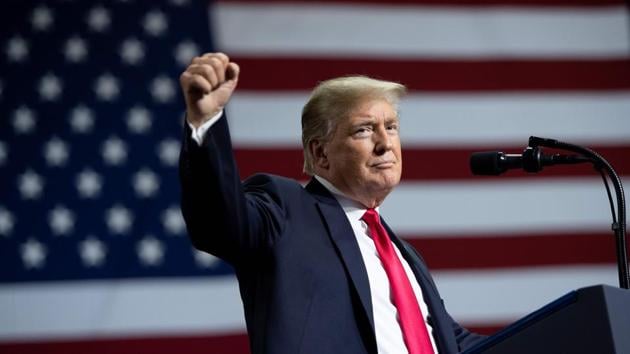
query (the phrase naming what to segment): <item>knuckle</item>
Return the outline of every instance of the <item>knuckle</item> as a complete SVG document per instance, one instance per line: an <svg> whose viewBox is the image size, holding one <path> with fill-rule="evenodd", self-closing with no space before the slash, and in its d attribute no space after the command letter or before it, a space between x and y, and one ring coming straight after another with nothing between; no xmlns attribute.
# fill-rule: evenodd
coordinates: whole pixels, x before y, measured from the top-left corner
<svg viewBox="0 0 630 354"><path fill-rule="evenodd" d="M225 53L219 52L215 54L220 60L227 63L228 61L229 63L229 58Z"/></svg>
<svg viewBox="0 0 630 354"><path fill-rule="evenodd" d="M181 83L185 83L190 80L191 74L188 72L186 71L182 73L179 78L180 82Z"/></svg>
<svg viewBox="0 0 630 354"><path fill-rule="evenodd" d="M197 75L196 75L191 78L191 81L198 85L204 85L205 81L201 76Z"/></svg>
<svg viewBox="0 0 630 354"><path fill-rule="evenodd" d="M215 57L211 57L209 60L212 66L216 69L217 69L221 68L223 64L220 59L219 59Z"/></svg>
<svg viewBox="0 0 630 354"><path fill-rule="evenodd" d="M211 68L213 67L209 65L205 65L201 67L201 69L206 76L210 78L215 76L214 68Z"/></svg>

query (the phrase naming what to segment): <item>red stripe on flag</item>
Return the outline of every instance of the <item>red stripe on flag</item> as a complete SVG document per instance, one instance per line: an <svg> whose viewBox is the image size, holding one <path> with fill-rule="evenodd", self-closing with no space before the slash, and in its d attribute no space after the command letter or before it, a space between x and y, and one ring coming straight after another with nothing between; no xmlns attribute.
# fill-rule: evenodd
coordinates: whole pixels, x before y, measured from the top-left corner
<svg viewBox="0 0 630 354"><path fill-rule="evenodd" d="M557 90L613 90L630 88L630 59L572 60L447 60L398 60L322 58L272 58L232 56L232 60L238 63L247 74L240 77L239 86L241 90L277 91L310 90L320 81L335 77L353 74L359 74L404 83L410 90L429 91L456 91Z"/></svg>
<svg viewBox="0 0 630 354"><path fill-rule="evenodd" d="M233 335L170 337L171 336L140 338L76 340L30 342L0 343L0 353L7 354L81 354L142 353L163 354L182 353L193 354L197 353L202 354L210 353L217 354L243 354L250 353L247 334L231 334Z"/></svg>
<svg viewBox="0 0 630 354"><path fill-rule="evenodd" d="M193 354L204 354L208 353L217 354L250 354L247 334L233 334L235 335L213 336L144 338L124 339L107 339L89 340L9 343L0 343L0 353L7 354L84 354L141 353L164 354L180 353ZM480 334L491 335L504 327L508 324L490 324L476 323L465 326L471 331Z"/></svg>
<svg viewBox="0 0 630 354"><path fill-rule="evenodd" d="M480 334L486 335L490 335L494 334L509 324L484 324L478 323L480 324L463 324L469 331Z"/></svg>
<svg viewBox="0 0 630 354"><path fill-rule="evenodd" d="M302 173L303 163L303 153L301 149L283 148L272 148L261 147L257 148L235 148L234 153L239 168L239 172L242 179L256 173L269 173L283 176L299 180L309 180L308 176Z"/></svg>
<svg viewBox="0 0 630 354"><path fill-rule="evenodd" d="M594 7L617 6L625 4L623 0L393 0L389 1L383 0L318 0L314 1L304 0L265 0L264 3L269 4L293 4L306 3L310 5L324 4L349 5L380 5L387 6L406 5L429 6L433 5L442 6L502 6L537 7L544 7L548 6L553 7L559 6L564 7ZM235 4L260 4L261 0L222 0L218 3Z"/></svg>
<svg viewBox="0 0 630 354"><path fill-rule="evenodd" d="M482 178L495 178L486 176L474 177L470 171L469 166L470 155L475 152L499 150L495 147L493 148L441 149L403 149L403 179L412 180L432 180ZM630 175L630 145L628 146L604 147L594 147L592 148L609 161L620 175ZM570 165L548 167L537 173L535 177L597 176L597 173L589 163L588 164ZM499 178L516 178L531 177L532 175L522 170L511 170ZM507 153L521 153L524 148L499 149ZM544 152L550 154L560 151L554 151L548 149ZM559 153L570 154L566 152Z"/></svg>
<svg viewBox="0 0 630 354"><path fill-rule="evenodd" d="M419 251L432 270L461 269L511 268L520 267L589 264L612 264L616 262L615 243L612 233L604 233L574 234L514 235L479 237L403 237Z"/></svg>
<svg viewBox="0 0 630 354"><path fill-rule="evenodd" d="M442 149L432 148L409 148L403 149L403 180L456 180L476 178L485 179L495 177L474 177L471 173L469 167L469 160L471 153L479 151L487 151L496 150L496 148L481 148ZM242 178L261 172L276 174L300 180L307 180L308 176L302 174L303 154L300 148L276 148L260 147L258 148L236 148L235 153ZM603 147L592 147L609 161L620 175L630 175L630 144L629 146ZM544 177L593 176L597 174L589 164L549 167L540 172L537 176ZM506 173L502 178L522 178L532 176L524 171L514 170ZM520 152L523 148L509 148L502 151L512 153Z"/></svg>
<svg viewBox="0 0 630 354"><path fill-rule="evenodd" d="M153 338L104 339L84 340L52 341L30 342L0 343L0 353L7 354L84 354L141 353L164 354L180 353L195 354L204 354L208 353L217 354L250 354L247 334L232 334L234 335L212 336L167 337ZM476 323L472 324L464 324L470 331L481 334L490 335L495 333L507 325L502 323Z"/></svg>

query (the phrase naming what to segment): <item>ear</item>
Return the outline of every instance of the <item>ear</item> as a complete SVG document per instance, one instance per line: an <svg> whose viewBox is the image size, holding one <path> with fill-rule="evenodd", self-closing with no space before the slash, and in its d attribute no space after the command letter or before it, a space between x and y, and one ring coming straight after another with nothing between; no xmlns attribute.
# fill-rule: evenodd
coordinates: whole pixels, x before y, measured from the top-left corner
<svg viewBox="0 0 630 354"><path fill-rule="evenodd" d="M329 168L329 162L327 157L326 144L320 140L312 140L309 145L309 147L311 154L314 158L314 165L319 168L326 170Z"/></svg>

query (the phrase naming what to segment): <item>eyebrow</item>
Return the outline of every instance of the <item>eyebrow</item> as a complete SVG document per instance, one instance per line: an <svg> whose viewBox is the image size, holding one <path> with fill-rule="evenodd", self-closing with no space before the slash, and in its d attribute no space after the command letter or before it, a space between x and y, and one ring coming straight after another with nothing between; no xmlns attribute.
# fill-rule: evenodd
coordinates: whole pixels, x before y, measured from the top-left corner
<svg viewBox="0 0 630 354"><path fill-rule="evenodd" d="M359 125L364 124L369 122L373 122L378 119L377 118L371 115L359 115L355 116L360 120L355 124L352 125ZM396 116L390 116L385 118L385 122L398 121L399 119L398 115L394 115Z"/></svg>
<svg viewBox="0 0 630 354"><path fill-rule="evenodd" d="M387 122L385 123L394 121L399 122L400 120L400 119L398 115L394 116L385 118L385 122Z"/></svg>
<svg viewBox="0 0 630 354"><path fill-rule="evenodd" d="M357 116L357 122L356 120L354 124L351 125L362 125L368 123L372 123L376 121L377 120L376 117L368 115L363 115L365 116Z"/></svg>

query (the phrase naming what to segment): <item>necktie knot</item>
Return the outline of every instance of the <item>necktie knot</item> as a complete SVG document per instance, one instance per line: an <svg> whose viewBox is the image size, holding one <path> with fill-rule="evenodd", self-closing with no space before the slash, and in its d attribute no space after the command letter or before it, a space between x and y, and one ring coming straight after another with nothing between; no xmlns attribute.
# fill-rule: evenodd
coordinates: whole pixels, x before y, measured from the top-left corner
<svg viewBox="0 0 630 354"><path fill-rule="evenodd" d="M369 226L375 226L381 223L379 221L380 218L378 213L375 209L371 208L364 213L364 214L362 218L368 225Z"/></svg>

